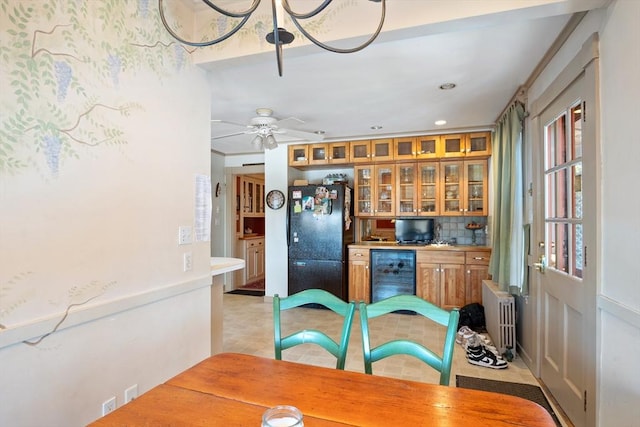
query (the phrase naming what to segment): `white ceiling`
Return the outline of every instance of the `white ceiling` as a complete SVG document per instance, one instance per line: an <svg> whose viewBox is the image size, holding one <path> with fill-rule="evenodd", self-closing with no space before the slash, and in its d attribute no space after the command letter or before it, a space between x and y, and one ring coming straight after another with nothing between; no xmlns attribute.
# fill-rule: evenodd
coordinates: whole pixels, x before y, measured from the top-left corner
<svg viewBox="0 0 640 427"><path fill-rule="evenodd" d="M308 131L324 130L326 141L366 139L397 135L440 133L490 128L517 92L527 80L568 21L572 14L606 2L598 0L555 0L552 6L525 9L513 14L486 14L422 26L416 35L383 34L371 45L359 53L341 54L327 52L315 46L299 49L284 49L284 76L278 77L275 53L254 55L237 60L218 61L203 65L210 71L212 93L211 118L246 124L255 114L256 108L269 107L279 119L295 117L305 122L295 128ZM251 145L252 135L242 135L212 140L212 149L223 154L251 153L256 151ZM212 137L240 131L240 127L212 122ZM439 85L451 81L458 86L450 91L439 90ZM299 141L283 135L277 135L280 143ZM433 124L438 119L446 120L447 124L440 127ZM387 0L387 23L392 11ZM396 11L404 1L417 0L396 0ZM460 1L448 1L454 7L460 7ZM382 126L381 130L371 130L374 125Z"/></svg>

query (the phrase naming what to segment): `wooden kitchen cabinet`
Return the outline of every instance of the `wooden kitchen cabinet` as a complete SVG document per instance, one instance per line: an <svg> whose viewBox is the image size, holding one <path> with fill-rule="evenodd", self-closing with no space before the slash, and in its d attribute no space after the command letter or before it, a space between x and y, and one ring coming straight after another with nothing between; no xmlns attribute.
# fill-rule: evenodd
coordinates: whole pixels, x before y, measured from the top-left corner
<svg viewBox="0 0 640 427"><path fill-rule="evenodd" d="M238 287L258 280L264 278L265 270L265 240L262 236L258 238L248 239L240 239L237 248L238 257L245 260L245 269L237 271L238 283Z"/></svg>
<svg viewBox="0 0 640 427"><path fill-rule="evenodd" d="M441 137L436 135L430 135L426 136L415 137L416 159L434 159L438 158L442 150L442 146Z"/></svg>
<svg viewBox="0 0 640 427"><path fill-rule="evenodd" d="M488 159L480 160L448 161L440 161L441 190L440 188L440 215L453 216L469 215L474 216L488 216Z"/></svg>
<svg viewBox="0 0 640 427"><path fill-rule="evenodd" d="M363 140L359 141L349 141L350 154L351 162L355 164L360 163L367 163L372 162L371 151L371 140Z"/></svg>
<svg viewBox="0 0 640 427"><path fill-rule="evenodd" d="M406 137L404 138L393 138L394 156L394 160L412 160L416 158L416 137Z"/></svg>
<svg viewBox="0 0 640 427"><path fill-rule="evenodd" d="M367 216L382 216L387 217L395 214L395 165L391 164L376 165L370 164L371 165L354 166L355 208L355 215L364 217Z"/></svg>
<svg viewBox="0 0 640 427"><path fill-rule="evenodd" d="M289 166L307 166L309 163L309 144L300 144L296 145L288 145L288 162Z"/></svg>
<svg viewBox="0 0 640 427"><path fill-rule="evenodd" d="M441 142L442 147L440 157L446 158L451 157L486 157L491 155L491 132L475 132L477 133L459 134L443 135Z"/></svg>
<svg viewBox="0 0 640 427"><path fill-rule="evenodd" d="M370 280L369 257L369 249L349 248L348 255L348 283L349 281L348 298L349 301L363 301L369 304L370 300Z"/></svg>
<svg viewBox="0 0 640 427"><path fill-rule="evenodd" d="M439 210L437 201L438 191L439 170L437 162L420 162L416 163L396 163L396 216L430 216L437 215Z"/></svg>
<svg viewBox="0 0 640 427"><path fill-rule="evenodd" d="M466 289L466 304L474 303L478 303L482 304L482 281L490 278L489 276L488 269L490 257L490 251L469 251L465 253L466 275L466 279L465 283Z"/></svg>
<svg viewBox="0 0 640 427"><path fill-rule="evenodd" d="M465 252L443 251L417 251L416 258L417 263L416 280L416 294L420 297L442 308L446 309L459 308L465 305L466 301L466 292L464 272Z"/></svg>
<svg viewBox="0 0 640 427"><path fill-rule="evenodd" d="M317 143L308 145L308 165L319 165L342 164L349 163L350 158L349 153L349 144L346 142L339 142L337 143Z"/></svg>

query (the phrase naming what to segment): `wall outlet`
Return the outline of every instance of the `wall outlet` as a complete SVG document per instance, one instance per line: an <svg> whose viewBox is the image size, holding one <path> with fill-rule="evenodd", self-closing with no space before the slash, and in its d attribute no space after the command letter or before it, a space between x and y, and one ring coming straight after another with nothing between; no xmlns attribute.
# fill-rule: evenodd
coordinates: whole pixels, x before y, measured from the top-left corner
<svg viewBox="0 0 640 427"><path fill-rule="evenodd" d="M178 232L178 244L181 245L190 244L193 242L192 231L192 227L190 226L180 226Z"/></svg>
<svg viewBox="0 0 640 427"><path fill-rule="evenodd" d="M102 403L102 416L104 416L112 412L116 409L116 398L115 396Z"/></svg>
<svg viewBox="0 0 640 427"><path fill-rule="evenodd" d="M185 252L183 255L183 270L184 272L191 271L193 266L192 263L192 252Z"/></svg>
<svg viewBox="0 0 640 427"><path fill-rule="evenodd" d="M125 404L130 402L138 397L138 386L139 385L135 384L125 390L124 395L124 402Z"/></svg>

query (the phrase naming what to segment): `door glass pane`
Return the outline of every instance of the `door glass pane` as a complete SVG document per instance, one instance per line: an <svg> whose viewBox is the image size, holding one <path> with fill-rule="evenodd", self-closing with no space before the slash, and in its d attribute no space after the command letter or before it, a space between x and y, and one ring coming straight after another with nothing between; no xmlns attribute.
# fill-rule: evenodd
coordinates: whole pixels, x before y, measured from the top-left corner
<svg viewBox="0 0 640 427"><path fill-rule="evenodd" d="M579 101L545 127L545 189L546 253L549 267L566 273L577 278L582 278L583 270L583 209L582 166L581 103ZM567 128L567 120L570 120L571 126Z"/></svg>

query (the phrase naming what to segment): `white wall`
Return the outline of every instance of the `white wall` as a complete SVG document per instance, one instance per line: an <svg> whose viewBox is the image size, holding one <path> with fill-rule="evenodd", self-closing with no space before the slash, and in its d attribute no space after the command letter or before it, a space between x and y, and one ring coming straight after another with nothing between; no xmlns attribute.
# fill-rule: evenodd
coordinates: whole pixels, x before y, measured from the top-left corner
<svg viewBox="0 0 640 427"><path fill-rule="evenodd" d="M640 139L638 135L638 124L637 101L640 97L640 31L638 25L640 21L640 2L633 0L616 0L607 11L601 31L601 72L602 202L601 268L602 274L598 295L599 321L598 341L600 355L598 425L610 425L613 419L616 425L637 425L640 415L640 367L638 363L640 351L640 271L636 266L640 235L638 221L640 209L640 199L634 196L635 183L640 180L640 170L636 160L640 158Z"/></svg>
<svg viewBox="0 0 640 427"><path fill-rule="evenodd" d="M114 395L121 406L125 388L137 383L140 394L207 356L210 350L209 241L177 246L178 226L195 224L195 176L211 174L209 153L209 98L204 73L192 65L188 53L174 43L160 26L156 8L146 2L110 2L113 8L103 8L103 2L27 2L32 14L25 22L15 16L27 3L22 0L7 0L7 12L0 15L0 74L2 149L0 161L0 426L81 426L101 416L101 403ZM183 272L183 252L193 253L193 270ZM17 32L15 21L26 25ZM34 61L25 66L33 51Z"/></svg>

